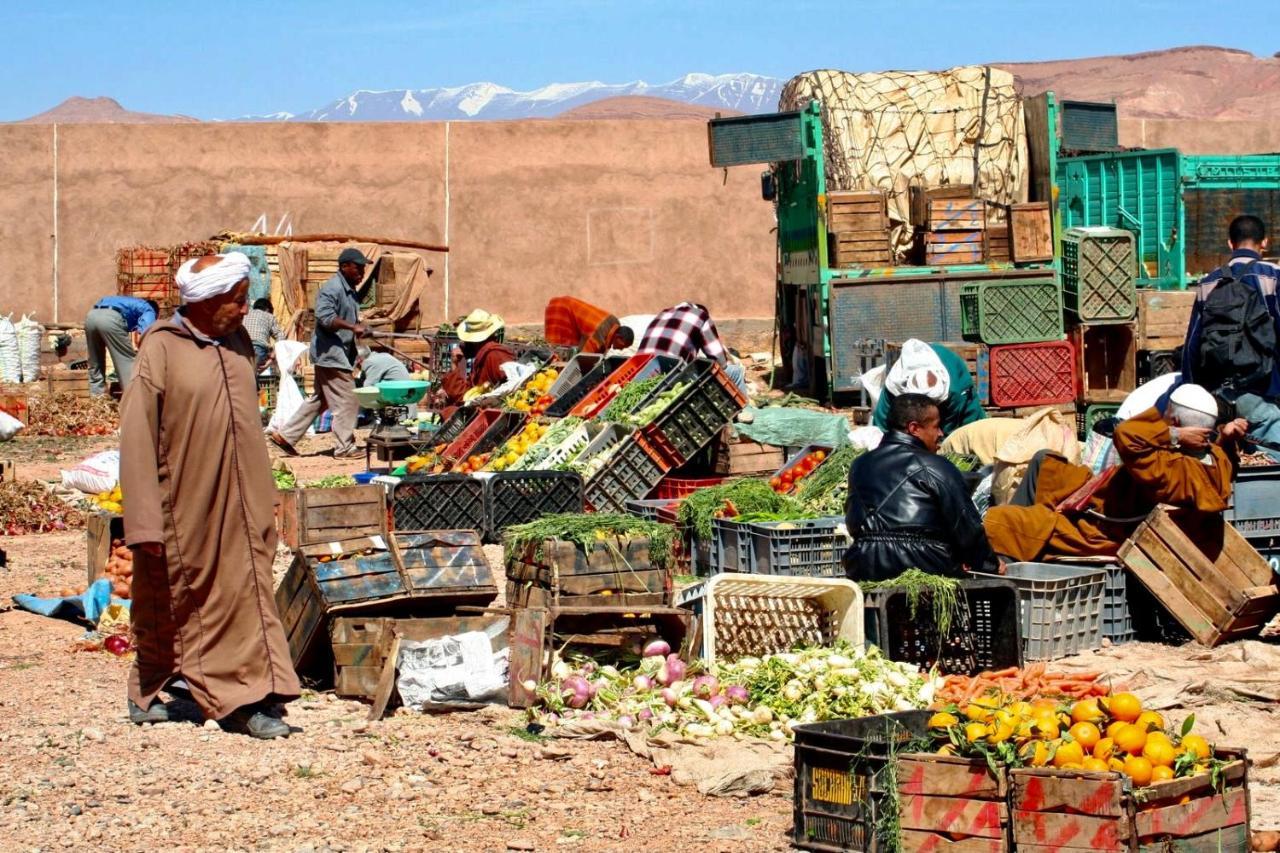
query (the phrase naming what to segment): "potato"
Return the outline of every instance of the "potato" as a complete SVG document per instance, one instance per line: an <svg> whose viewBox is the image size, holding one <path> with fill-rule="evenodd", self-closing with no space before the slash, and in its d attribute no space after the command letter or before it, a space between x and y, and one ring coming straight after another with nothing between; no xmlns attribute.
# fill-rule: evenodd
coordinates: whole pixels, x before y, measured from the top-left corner
<svg viewBox="0 0 1280 853"><path fill-rule="evenodd" d="M1251 846L1253 851L1259 851L1259 853L1272 853L1280 848L1280 832L1276 831L1252 831Z"/></svg>
<svg viewBox="0 0 1280 853"><path fill-rule="evenodd" d="M129 559L131 552L127 547L116 547L113 551L114 557L121 559Z"/></svg>
<svg viewBox="0 0 1280 853"><path fill-rule="evenodd" d="M131 589L129 584L122 582L117 582L113 585L112 594L119 598L130 598Z"/></svg>

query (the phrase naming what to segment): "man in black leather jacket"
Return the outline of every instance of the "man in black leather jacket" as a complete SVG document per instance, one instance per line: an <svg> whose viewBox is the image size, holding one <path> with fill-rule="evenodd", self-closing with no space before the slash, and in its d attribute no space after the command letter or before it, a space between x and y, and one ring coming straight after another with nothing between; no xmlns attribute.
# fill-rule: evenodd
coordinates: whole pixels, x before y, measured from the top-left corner
<svg viewBox="0 0 1280 853"><path fill-rule="evenodd" d="M960 578L965 568L982 569L995 562L980 516L956 467L935 452L942 437L938 404L920 394L903 394L893 399L887 420L888 430L878 448L856 459L850 471L846 525L855 542L845 556L846 575L854 581L879 581L893 579L909 568Z"/></svg>

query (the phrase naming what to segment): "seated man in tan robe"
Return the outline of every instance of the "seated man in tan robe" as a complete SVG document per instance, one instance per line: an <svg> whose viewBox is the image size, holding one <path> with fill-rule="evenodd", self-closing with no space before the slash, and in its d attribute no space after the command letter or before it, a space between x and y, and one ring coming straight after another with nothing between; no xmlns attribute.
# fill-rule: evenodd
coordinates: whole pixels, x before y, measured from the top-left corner
<svg viewBox="0 0 1280 853"><path fill-rule="evenodd" d="M1094 478L1088 466L1072 465L1053 455L1038 456L1011 505L990 508L983 522L994 552L1015 561L1035 561L1047 556L1112 556L1151 510L1161 503L1206 512L1222 512L1228 505L1235 463L1234 444L1247 431L1247 424L1237 420L1222 426L1219 444L1209 443L1217 417L1217 406L1212 396L1199 386L1186 385L1174 392L1164 417L1154 407L1118 424L1113 441L1122 463Z"/></svg>
<svg viewBox="0 0 1280 853"><path fill-rule="evenodd" d="M124 513L126 542L135 551L131 616L138 652L128 678L128 712L133 723L164 722L169 714L157 695L180 678L205 717L262 739L290 734L276 704L297 698L301 692L273 595L272 567L277 537L273 516L276 493L259 413L252 342L241 324L247 309L249 259L235 252L189 260L175 276L185 304L172 319L154 324L142 341L133 379L123 399L121 418L121 482L128 499Z"/></svg>

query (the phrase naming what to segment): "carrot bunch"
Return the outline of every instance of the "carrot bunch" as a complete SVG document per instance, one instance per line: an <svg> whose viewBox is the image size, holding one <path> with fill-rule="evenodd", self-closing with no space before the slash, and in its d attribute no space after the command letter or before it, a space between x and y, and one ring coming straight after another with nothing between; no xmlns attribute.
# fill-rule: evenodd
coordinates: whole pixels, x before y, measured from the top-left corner
<svg viewBox="0 0 1280 853"><path fill-rule="evenodd" d="M1043 697L1059 697L1082 698L1104 696L1111 692L1111 687L1099 682L1102 673L1094 672L1061 673L1047 671L1045 662L1029 663L1025 668L1011 667L995 671L984 671L974 676L954 675L946 676L943 685L936 694L935 704L963 703L979 697L995 694L1011 700L1027 700Z"/></svg>

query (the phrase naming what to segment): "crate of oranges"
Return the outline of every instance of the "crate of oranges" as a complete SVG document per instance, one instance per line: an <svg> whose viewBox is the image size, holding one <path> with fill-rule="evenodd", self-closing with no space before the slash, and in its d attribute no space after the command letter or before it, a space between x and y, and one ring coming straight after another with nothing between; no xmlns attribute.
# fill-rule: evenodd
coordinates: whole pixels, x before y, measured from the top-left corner
<svg viewBox="0 0 1280 853"><path fill-rule="evenodd" d="M483 470L498 472L506 470L517 463L520 458L535 444L541 439L548 429L548 425L534 421L530 421L517 433L505 442L493 452Z"/></svg>
<svg viewBox="0 0 1280 853"><path fill-rule="evenodd" d="M1246 764L1243 750L1215 749L1194 728L1194 716L1173 731L1159 712L1144 709L1138 698L1126 692L1072 701L1045 698L1011 701L989 696L939 710L929 721L931 734L939 754L982 759L993 767L1004 766L1010 773L1014 846L1021 848L1076 848L1103 851L1139 850L1179 840L1192 844L1186 849L1248 850L1248 801Z"/></svg>
<svg viewBox="0 0 1280 853"><path fill-rule="evenodd" d="M555 398L550 395L550 389L559 376L559 370L553 367L545 367L533 375L518 389L507 396L504 403L505 407L512 410L535 415L542 414Z"/></svg>

